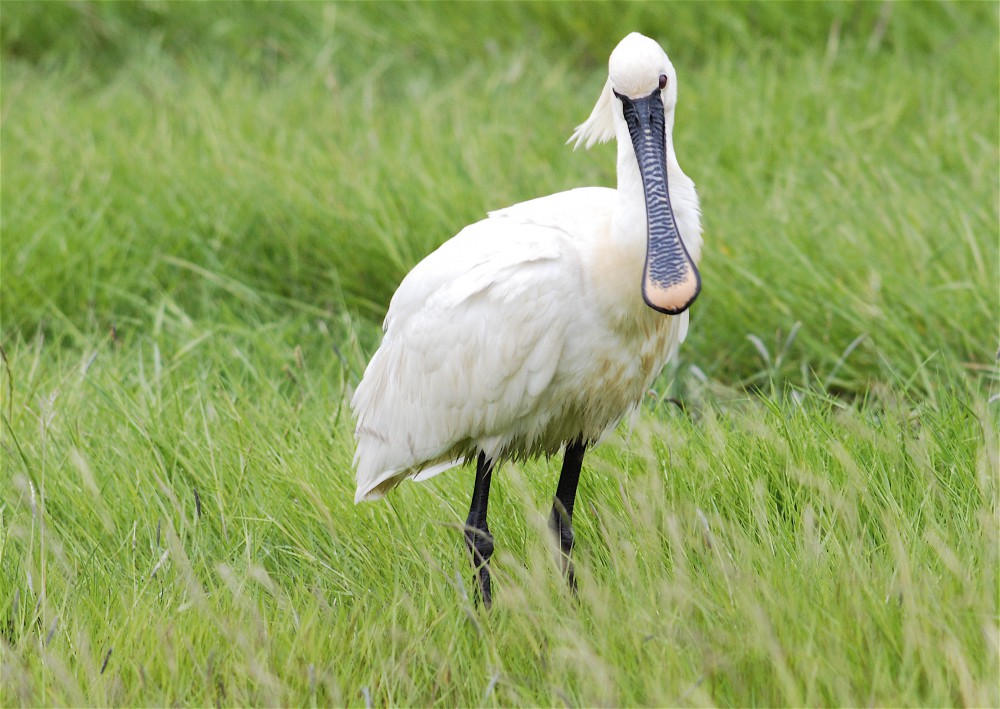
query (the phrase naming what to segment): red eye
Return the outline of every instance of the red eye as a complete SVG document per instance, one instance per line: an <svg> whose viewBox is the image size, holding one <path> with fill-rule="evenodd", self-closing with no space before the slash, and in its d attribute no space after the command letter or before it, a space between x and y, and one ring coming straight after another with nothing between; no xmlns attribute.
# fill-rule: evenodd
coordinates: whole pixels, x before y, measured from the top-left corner
<svg viewBox="0 0 1000 709"><path fill-rule="evenodd" d="M663 89L667 86L668 78L665 74L661 74L659 78L659 89Z"/></svg>

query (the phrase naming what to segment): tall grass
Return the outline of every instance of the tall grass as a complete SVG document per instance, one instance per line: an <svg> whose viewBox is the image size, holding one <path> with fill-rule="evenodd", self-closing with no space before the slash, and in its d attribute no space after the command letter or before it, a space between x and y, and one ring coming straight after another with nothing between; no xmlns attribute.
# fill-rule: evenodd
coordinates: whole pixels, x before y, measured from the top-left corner
<svg viewBox="0 0 1000 709"><path fill-rule="evenodd" d="M216 704L998 705L997 325L1000 308L998 9L992 4L202 4L15 3L0 8L0 179L0 416L0 705ZM553 563L545 522L558 461L503 466L492 497L497 602L491 614L475 607L460 531L471 487L468 471L397 489L385 504L352 506L350 391L377 342L379 321L397 281L427 252L487 210L573 186L614 183L612 147L574 153L563 143L597 98L609 49L633 28L661 39L679 72L680 96L675 139L680 162L700 187L705 217L704 285L678 365L665 374L638 417L586 458L577 518L579 598L569 597Z"/></svg>
<svg viewBox="0 0 1000 709"><path fill-rule="evenodd" d="M489 209L579 184L614 184L611 148L575 154L562 144L596 99L607 50L626 27L650 25L658 16L639 5L597 38L571 34L562 55L553 36L572 14L556 5L496 7L498 16L513 13L526 30L527 45L496 39L481 26L491 15L465 6L388 6L378 22L364 22L373 7L291 5L243 12L193 7L162 10L68 5L92 54L66 48L61 33L48 51L30 44L26 20L49 16L48 6L14 5L4 13L9 47L18 51L4 61L4 232L14 251L4 261L3 323L28 333L55 316L79 326L140 326L146 304L164 290L195 315L212 316L220 290L340 306L377 321L401 276L429 250ZM794 353L807 372L854 395L866 388L869 373L899 368L926 393L930 381L918 375L928 357L976 367L992 364L996 346L997 73L984 62L996 43L996 8L894 7L883 30L875 6L817 8L790 22L763 6L706 9L680 4L677 34L659 29L679 69L682 87L676 139L680 159L702 189L707 232L706 291L685 356L713 376L746 380L761 369L747 333L771 341L801 322ZM705 22L709 38L735 23L713 53L696 40ZM780 51L791 26L804 34L793 50ZM741 25L757 15L765 30L759 40ZM615 11L598 4L587 27ZM787 368L774 374L802 383L801 375ZM845 350L860 336L862 341L842 363Z"/></svg>
<svg viewBox="0 0 1000 709"><path fill-rule="evenodd" d="M117 352L111 343L78 356L30 343L14 353L16 419L5 435L10 475L3 520L4 704L362 704L366 697L389 704L967 704L996 703L996 431L981 404L969 409L954 396L943 409L902 399L870 408L841 405L813 394L793 409L751 399L722 404L706 393L697 416L644 417L631 436L616 437L589 455L577 516L579 600L568 596L549 551L544 512L557 472L546 462L502 468L493 498L498 604L488 615L475 608L459 530L467 502L467 475L444 476L424 486L404 486L384 505L351 506L350 443L342 403L343 373L335 359L302 356L296 346L333 337L304 323L204 330L166 314L159 336Z"/></svg>

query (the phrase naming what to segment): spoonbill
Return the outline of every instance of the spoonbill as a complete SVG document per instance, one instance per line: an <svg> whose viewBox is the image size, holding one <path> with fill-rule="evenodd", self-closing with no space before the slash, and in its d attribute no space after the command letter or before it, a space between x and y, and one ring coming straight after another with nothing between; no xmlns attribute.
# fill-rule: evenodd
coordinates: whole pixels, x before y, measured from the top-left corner
<svg viewBox="0 0 1000 709"><path fill-rule="evenodd" d="M465 535L482 601L489 608L492 599L489 561L495 545L486 520L492 472L500 462L565 452L550 518L565 578L574 590L572 514L584 453L636 406L688 333L689 309L702 287L698 267L701 250L700 208L694 184L678 165L672 138L677 92L676 71L658 42L632 32L610 54L608 79L592 112L569 139L578 147L617 138L617 189L587 186L543 197L489 213L488 218L468 226L421 261L405 277L392 298L384 322L384 336L351 400L356 420L356 502L380 498L404 479L423 480L473 458L478 462Z"/></svg>

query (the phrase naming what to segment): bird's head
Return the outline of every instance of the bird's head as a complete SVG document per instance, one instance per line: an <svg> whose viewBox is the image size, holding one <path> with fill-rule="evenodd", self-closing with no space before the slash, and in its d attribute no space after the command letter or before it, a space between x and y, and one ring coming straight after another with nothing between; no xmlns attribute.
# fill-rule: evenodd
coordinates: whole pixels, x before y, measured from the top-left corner
<svg viewBox="0 0 1000 709"><path fill-rule="evenodd" d="M667 175L668 153L672 157L672 132L677 95L676 71L658 42L636 32L625 37L612 52L609 61L609 76L601 95L589 118L577 128L570 140L577 146L582 144L589 148L596 142L605 142L616 136L621 145L631 147L629 160L634 159L640 178L646 211L647 249L641 293L648 306L667 314L678 314L689 308L701 290L700 275L680 236L669 198Z"/></svg>
<svg viewBox="0 0 1000 709"><path fill-rule="evenodd" d="M656 41L637 33L632 33L622 40L613 51L609 60L609 80L612 90L616 95L634 98L644 98L656 92L664 107L665 112L672 114L677 100L677 81L676 72L667 55Z"/></svg>

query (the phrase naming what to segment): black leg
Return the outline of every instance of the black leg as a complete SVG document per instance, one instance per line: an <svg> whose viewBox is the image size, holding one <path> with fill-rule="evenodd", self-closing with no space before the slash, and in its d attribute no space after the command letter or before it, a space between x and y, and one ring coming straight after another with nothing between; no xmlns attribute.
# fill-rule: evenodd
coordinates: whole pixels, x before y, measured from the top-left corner
<svg viewBox="0 0 1000 709"><path fill-rule="evenodd" d="M562 469L556 492L550 519L550 527L555 535L559 544L561 566L571 590L576 591L576 581L572 562L570 557L574 542L574 536L572 528L572 516L578 482L586 446L584 442L575 442L566 446Z"/></svg>
<svg viewBox="0 0 1000 709"><path fill-rule="evenodd" d="M491 580L489 568L489 561L494 549L493 538L487 526L487 509L493 462L486 459L485 454L481 453L478 456L474 490L469 515L466 523L465 536L466 544L470 552L479 594L486 608L491 607Z"/></svg>

